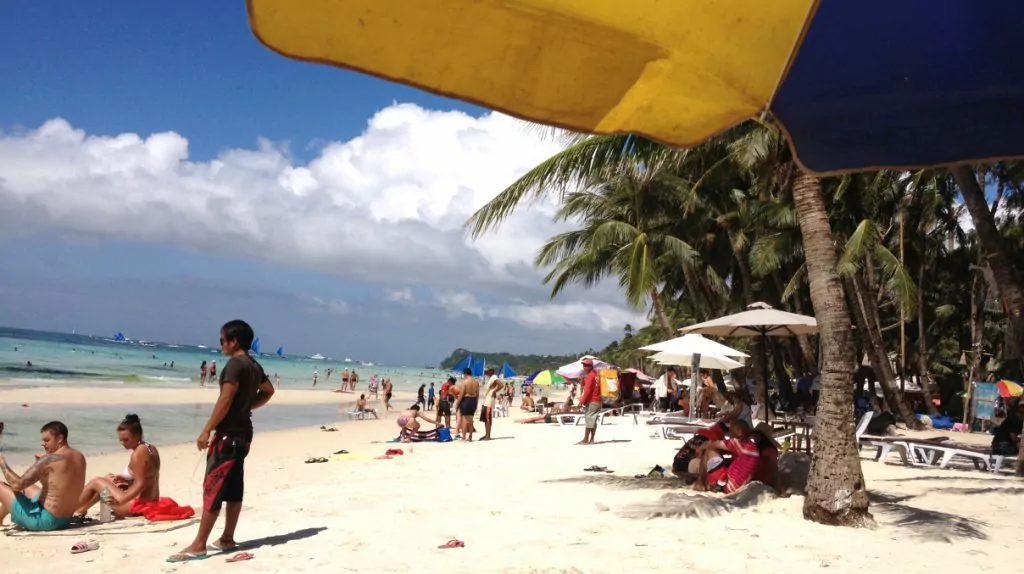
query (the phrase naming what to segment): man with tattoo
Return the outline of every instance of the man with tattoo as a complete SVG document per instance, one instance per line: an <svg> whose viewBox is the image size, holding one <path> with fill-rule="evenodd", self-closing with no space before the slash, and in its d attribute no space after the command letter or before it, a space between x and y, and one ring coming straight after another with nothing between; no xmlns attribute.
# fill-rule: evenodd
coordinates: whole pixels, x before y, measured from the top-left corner
<svg viewBox="0 0 1024 574"><path fill-rule="evenodd" d="M209 545L209 549L218 552L234 551L237 547L234 535L242 506L244 487L244 463L253 439L252 411L267 404L275 390L260 364L248 354L254 338L254 331L245 321L233 320L223 326L220 333L221 352L230 358L220 374L220 394L207 423L196 441L198 449L207 451L207 469L203 484L203 511L197 535L189 547L168 558L166 562L186 562L208 558L208 541L223 505L226 509L224 528L219 539Z"/></svg>
<svg viewBox="0 0 1024 574"><path fill-rule="evenodd" d="M63 529L69 525L85 483L86 460L82 454L67 444L68 428L62 423L54 420L41 428L41 442L45 452L23 475L16 474L0 453L0 467L5 483L0 483L0 524L9 512L13 523L28 531L51 531Z"/></svg>

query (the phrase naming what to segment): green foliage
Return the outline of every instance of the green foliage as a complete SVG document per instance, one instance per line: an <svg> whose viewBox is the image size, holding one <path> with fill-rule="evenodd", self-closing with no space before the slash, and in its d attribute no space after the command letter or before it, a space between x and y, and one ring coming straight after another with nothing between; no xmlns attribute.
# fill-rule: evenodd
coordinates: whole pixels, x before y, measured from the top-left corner
<svg viewBox="0 0 1024 574"><path fill-rule="evenodd" d="M638 348L664 339L680 327L740 310L758 300L788 311L812 314L801 235L791 190L796 168L780 129L750 121L691 149L674 149L631 135L591 136L552 131L567 147L512 183L466 222L473 237L496 227L518 207L545 197L554 197L562 205L555 219L578 223L575 229L550 238L535 257L554 298L572 285L591 287L605 280L617 281L628 304L649 310L652 325L626 331L597 355L621 366L643 366L644 353ZM965 212L956 184L948 170L883 171L822 179L822 188L842 275L856 275L881 323L881 337L889 355L898 354L901 319L906 333L906 367L913 375L923 366L936 380L955 381L965 372L960 356L976 354L1006 366L1014 348L1008 344L1006 319L995 299L993 287L982 278L983 259L976 235L960 226ZM997 190L1001 248L1024 276L1024 166L1014 161L984 167L985 188ZM816 341L809 339L771 343L784 364L803 370L815 369ZM971 339L972 300L979 310L982 328L978 349ZM866 334L854 332L857 356L863 356ZM729 345L742 346L750 341L731 338Z"/></svg>
<svg viewBox="0 0 1024 574"><path fill-rule="evenodd" d="M476 357L486 358L487 365L499 370L506 361L519 375L528 375L538 370L559 367L578 359L580 355L522 355L503 352L487 352L471 351L461 348L455 350L447 357L440 362L440 369L449 370L470 354Z"/></svg>

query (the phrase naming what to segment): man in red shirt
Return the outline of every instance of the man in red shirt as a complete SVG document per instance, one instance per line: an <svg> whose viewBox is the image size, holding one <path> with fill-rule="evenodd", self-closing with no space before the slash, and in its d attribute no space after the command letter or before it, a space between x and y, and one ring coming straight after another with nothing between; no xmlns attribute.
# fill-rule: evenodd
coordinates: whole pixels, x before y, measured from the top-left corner
<svg viewBox="0 0 1024 574"><path fill-rule="evenodd" d="M582 393L579 404L585 411L585 431L583 440L577 444L582 445L593 444L598 420L598 414L602 406L602 401L597 373L594 369L594 362L590 359L584 359L582 363L585 374Z"/></svg>

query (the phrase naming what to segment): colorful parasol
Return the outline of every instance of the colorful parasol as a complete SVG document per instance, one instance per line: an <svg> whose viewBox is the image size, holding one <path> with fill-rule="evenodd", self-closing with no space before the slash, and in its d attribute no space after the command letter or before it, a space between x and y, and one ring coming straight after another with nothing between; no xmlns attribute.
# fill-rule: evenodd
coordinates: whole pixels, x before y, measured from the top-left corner
<svg viewBox="0 0 1024 574"><path fill-rule="evenodd" d="M553 370L543 370L535 373L526 379L526 382L530 384L539 385L566 384L566 379Z"/></svg>
<svg viewBox="0 0 1024 574"><path fill-rule="evenodd" d="M479 104L526 119L586 132L639 134L670 145L691 146L748 119L770 114L783 126L798 159L808 171L817 173L937 165L1024 155L1024 73L1023 1L911 0L900 1L738 0L711 3L706 0L474 0L247 0L250 25L257 38L269 48L291 58L341 66Z"/></svg>
<svg viewBox="0 0 1024 574"><path fill-rule="evenodd" d="M997 382L996 386L1000 396L1004 398L1020 397L1024 392L1024 387L1017 383L1009 380L1001 380Z"/></svg>

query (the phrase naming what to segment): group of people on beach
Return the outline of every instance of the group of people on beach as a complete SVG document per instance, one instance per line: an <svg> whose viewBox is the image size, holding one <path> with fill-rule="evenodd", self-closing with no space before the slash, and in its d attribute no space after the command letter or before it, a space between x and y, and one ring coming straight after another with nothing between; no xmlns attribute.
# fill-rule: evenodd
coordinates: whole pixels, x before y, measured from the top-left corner
<svg viewBox="0 0 1024 574"><path fill-rule="evenodd" d="M102 476L86 481L86 457L68 444L69 428L59 420L47 423L39 430L43 453L36 455L36 462L20 475L14 471L0 453L0 466L4 479L0 486L0 525L9 514L13 524L30 531L51 531L64 529L73 523L84 521L89 510L102 500L116 517L140 516L146 508L160 499L160 455L156 448L145 441L141 421L137 415L128 414L117 427L118 438L123 447L131 452L128 464L120 473Z"/></svg>
<svg viewBox="0 0 1024 574"><path fill-rule="evenodd" d="M64 529L77 521L83 521L91 508L101 501L118 517L145 515L148 509L161 504L160 477L161 462L158 448L145 441L140 417L128 414L117 427L119 442L131 453L128 464L122 472L86 480L86 457L68 444L69 430L63 422L55 421L45 424L40 431L43 451L23 474L16 473L0 453L0 468L4 481L0 486L0 524L8 514L14 524L28 531L51 531ZM220 329L221 352L229 358L219 375L220 392L211 414L196 440L197 449L207 452L201 519L195 538L186 548L168 558L167 562L183 562L206 559L210 552L230 552L238 549L234 534L240 516L244 494L244 464L253 440L252 411L268 404L275 390L262 367L249 353L254 337L253 329L243 320L232 320ZM222 509L226 511L223 531L215 543L208 542Z"/></svg>
<svg viewBox="0 0 1024 574"><path fill-rule="evenodd" d="M442 385L436 399L432 383L428 392L423 384L418 390L416 403L400 413L396 421L400 429L398 440L405 442L434 441L447 439L471 442L477 430L475 424L478 408L480 421L484 426L484 435L480 440L492 440L491 432L495 407L501 393L506 390L506 383L497 377L493 368L487 368L484 373L484 385L473 375L471 369L464 369L461 381L451 376ZM436 425L434 429L427 431L421 430L420 420ZM451 418L454 410L456 415L455 436L451 435ZM425 413L434 406L433 418Z"/></svg>

